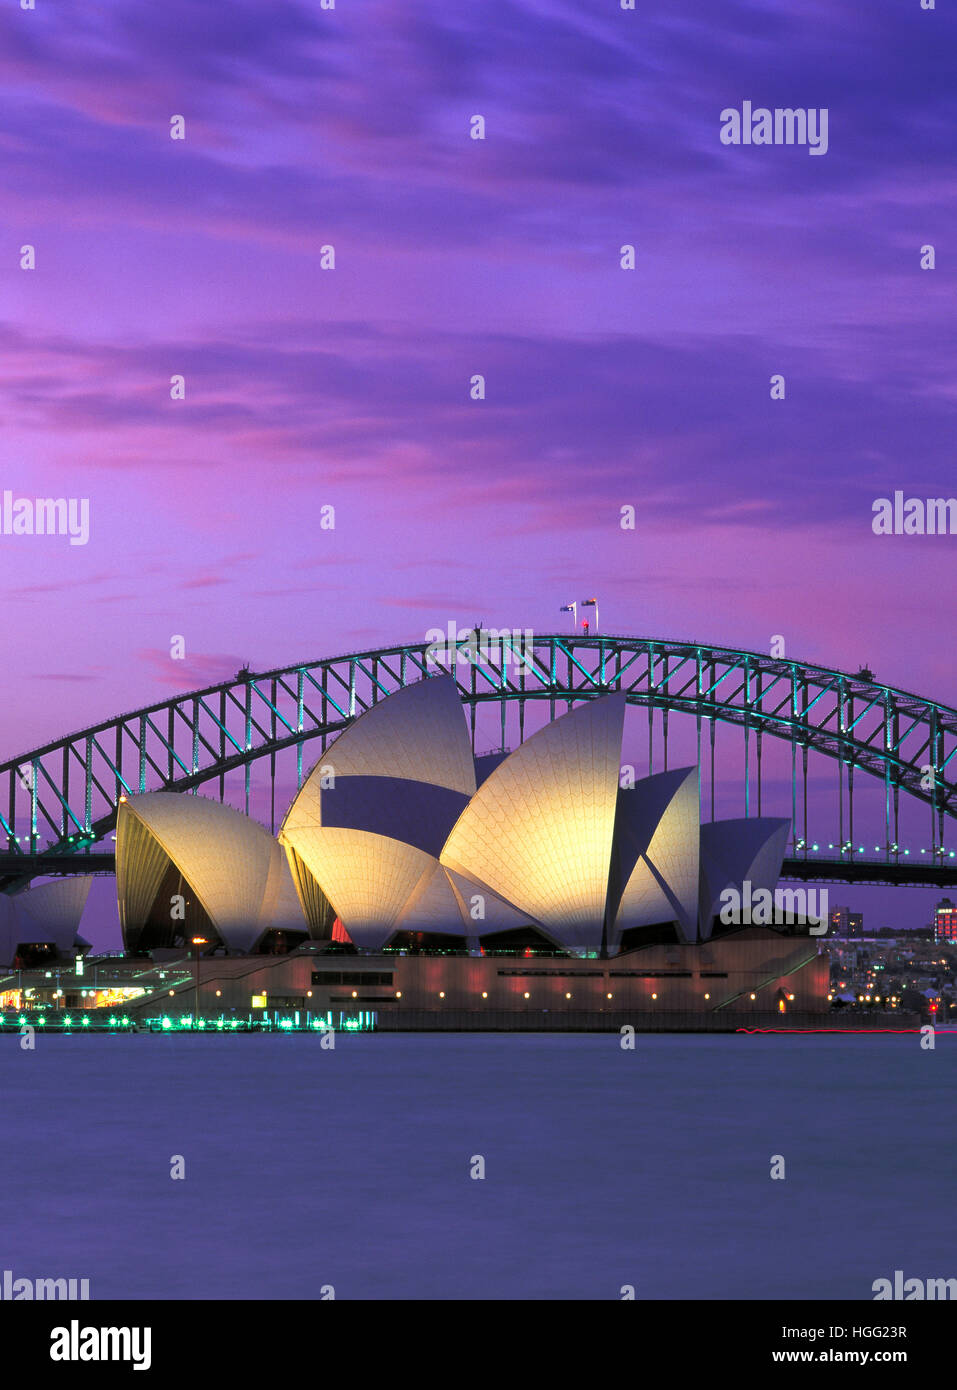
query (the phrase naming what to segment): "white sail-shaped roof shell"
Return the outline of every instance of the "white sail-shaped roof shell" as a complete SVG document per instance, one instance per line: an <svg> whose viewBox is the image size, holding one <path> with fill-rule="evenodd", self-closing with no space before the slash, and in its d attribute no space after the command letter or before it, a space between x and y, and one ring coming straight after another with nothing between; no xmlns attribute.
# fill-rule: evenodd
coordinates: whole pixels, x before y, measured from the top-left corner
<svg viewBox="0 0 957 1390"><path fill-rule="evenodd" d="M473 938L530 925L530 917L504 901L487 888L436 862L431 874L423 878L403 908L397 923L397 929L415 932L431 932Z"/></svg>
<svg viewBox="0 0 957 1390"><path fill-rule="evenodd" d="M92 882L92 877L82 875L68 877L13 895L0 894L0 966L10 966L20 944L49 944L55 946L58 956L69 957L74 954L73 947L78 944L77 934Z"/></svg>
<svg viewBox="0 0 957 1390"><path fill-rule="evenodd" d="M360 830L407 842L435 857L439 855L450 830L468 802L468 797L459 792L431 783L388 777L350 775L336 777L335 783L322 788L321 807L322 827ZM297 831L283 833L283 843L295 844Z"/></svg>
<svg viewBox="0 0 957 1390"><path fill-rule="evenodd" d="M269 872L264 893L260 917L266 928L284 931L303 932L306 926L295 885L286 857L278 843L270 838L271 843L279 852L271 851Z"/></svg>
<svg viewBox="0 0 957 1390"><path fill-rule="evenodd" d="M402 928L402 914L424 879L430 878L438 864L434 857L404 842L388 837L353 829L315 827L309 830L300 829L291 839L296 852L327 898L356 947L375 950L383 946L394 931Z"/></svg>
<svg viewBox="0 0 957 1390"><path fill-rule="evenodd" d="M165 873L167 860L178 866L229 951L249 952L270 928L305 932L306 928L282 849L263 826L232 808L201 796L157 792L137 795L120 804L117 822L116 865L118 902L123 933L148 910Z"/></svg>
<svg viewBox="0 0 957 1390"><path fill-rule="evenodd" d="M282 842L295 844L298 833L322 826L323 780L334 783L349 776L388 778L431 784L471 797L475 790L475 769L469 737L454 678L445 674L407 685L361 714L329 745L303 785L286 816L279 836Z"/></svg>
<svg viewBox="0 0 957 1390"><path fill-rule="evenodd" d="M31 920L48 934L46 938L58 944L71 945L77 932L92 884L92 876L70 876L30 889L15 896L13 900L15 911L24 923ZM35 937L39 941L45 938Z"/></svg>
<svg viewBox="0 0 957 1390"><path fill-rule="evenodd" d="M435 861L430 874L424 875L404 906L396 927L400 930L446 934L464 938L470 932L467 921L447 870ZM477 931L473 925L472 934Z"/></svg>
<svg viewBox="0 0 957 1390"><path fill-rule="evenodd" d="M701 828L700 887L700 920L702 937L710 937L714 919L720 912L722 891L730 887L741 893L744 881L750 881L752 894L761 889L773 893L779 882L791 822L787 819L761 817L726 820L703 824Z"/></svg>
<svg viewBox="0 0 957 1390"><path fill-rule="evenodd" d="M468 936L480 936L518 929L530 925L540 928L541 924L481 884L477 883L446 867L446 872L461 902L463 915L467 923Z"/></svg>
<svg viewBox="0 0 957 1390"><path fill-rule="evenodd" d="M489 889L441 865L437 859L404 841L359 830L326 827L296 834L296 855L329 901L355 946L369 950L381 949L396 932L431 933L470 938L529 924L529 917L503 901Z"/></svg>
<svg viewBox="0 0 957 1390"><path fill-rule="evenodd" d="M631 928L679 920L679 911L674 899L668 894L666 886L642 856L634 866L618 909L608 945L611 951L619 946L623 932Z"/></svg>
<svg viewBox="0 0 957 1390"><path fill-rule="evenodd" d="M632 861L608 943L611 950L617 947L623 930L674 919L685 942L697 940L699 885L699 805L696 768L692 767L654 775L619 793L618 847L626 873Z"/></svg>
<svg viewBox="0 0 957 1390"><path fill-rule="evenodd" d="M616 809L625 700L617 693L583 705L542 728L510 755L483 782L452 829L440 859L444 865L487 887L539 923L565 947L595 949L601 946Z"/></svg>

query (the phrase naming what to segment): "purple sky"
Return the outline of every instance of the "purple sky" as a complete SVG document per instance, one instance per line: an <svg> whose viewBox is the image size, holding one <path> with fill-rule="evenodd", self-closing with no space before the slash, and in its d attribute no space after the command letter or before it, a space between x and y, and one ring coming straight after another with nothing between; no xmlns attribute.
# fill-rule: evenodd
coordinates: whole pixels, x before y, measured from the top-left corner
<svg viewBox="0 0 957 1390"><path fill-rule="evenodd" d="M877 495L953 495L955 317L952 244L957 186L957 22L912 0L640 0L634 13L608 1L457 4L337 1L337 5L201 0L64 6L39 0L37 11L0 11L0 76L6 95L0 146L0 326L3 489L92 499L91 541L0 536L3 584L0 758L115 712L230 674L245 660L260 668L424 635L450 621L555 631L560 603L598 593L604 630L767 648L773 633L785 636L787 655L851 669L866 661L885 680L953 704L954 537L874 537L870 506ZM829 150L721 145L718 113L741 103L829 109ZM769 376L786 375L787 400L770 401ZM169 400L171 374L186 375L186 401ZM636 270L619 269L621 244L637 246ZM487 400L469 400L472 374L486 376ZM36 245L37 270L18 268L24 243ZM187 660L169 660L171 635L185 636ZM186 117L186 141L169 139L170 116ZM636 530L620 530L620 507L637 507ZM485 116L487 139L468 138L472 115ZM317 527L324 504L336 507L335 531ZM320 270L322 245L335 245L336 270ZM919 267L924 243L936 246L937 269Z"/></svg>

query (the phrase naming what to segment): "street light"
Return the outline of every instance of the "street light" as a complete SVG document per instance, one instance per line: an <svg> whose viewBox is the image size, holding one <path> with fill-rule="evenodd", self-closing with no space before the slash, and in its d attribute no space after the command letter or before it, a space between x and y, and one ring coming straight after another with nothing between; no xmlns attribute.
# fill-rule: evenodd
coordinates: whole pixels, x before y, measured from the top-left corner
<svg viewBox="0 0 957 1390"><path fill-rule="evenodd" d="M207 939L200 936L192 937L192 945L196 948L194 959L194 1028L196 1027L199 1017L199 960L200 948L208 943Z"/></svg>

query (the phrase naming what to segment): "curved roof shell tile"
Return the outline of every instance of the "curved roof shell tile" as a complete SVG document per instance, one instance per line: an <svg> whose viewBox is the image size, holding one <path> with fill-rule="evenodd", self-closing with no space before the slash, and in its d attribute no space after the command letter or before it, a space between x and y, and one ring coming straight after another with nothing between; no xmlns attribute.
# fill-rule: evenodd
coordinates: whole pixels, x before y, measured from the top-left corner
<svg viewBox="0 0 957 1390"><path fill-rule="evenodd" d="M197 795L157 792L137 795L121 803L118 815L116 853L118 903L125 938L149 910L170 861L180 870L229 950L250 951L270 928L305 931L306 927L281 847L262 825L227 805Z"/></svg>
<svg viewBox="0 0 957 1390"><path fill-rule="evenodd" d="M495 768L474 795L453 828L440 857L443 864L491 890L536 921L568 947L599 948L606 903L618 789L625 697L615 694L582 705L538 731Z"/></svg>

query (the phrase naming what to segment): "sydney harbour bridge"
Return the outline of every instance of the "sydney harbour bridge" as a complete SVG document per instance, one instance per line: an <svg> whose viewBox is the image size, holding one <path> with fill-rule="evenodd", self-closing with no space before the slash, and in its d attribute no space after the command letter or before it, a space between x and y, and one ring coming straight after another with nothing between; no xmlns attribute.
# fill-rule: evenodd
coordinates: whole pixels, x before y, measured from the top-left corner
<svg viewBox="0 0 957 1390"><path fill-rule="evenodd" d="M401 644L263 671L244 668L229 680L109 718L0 764L0 888L14 892L36 876L114 871L113 836L120 799L145 791L206 791L226 799L227 780L241 779L247 814L254 777L266 780L267 817L276 832L278 763L293 759L297 787L333 738L364 710L409 683L447 671L455 676L474 742L493 722L502 746L583 702L621 691L647 724L647 764L638 775L697 762L703 819L715 815L716 790L727 777L733 733L737 815L788 815L793 826L784 877L823 881L944 886L957 883L957 780L957 710L879 682L866 668L854 674L739 649L637 637L505 634L479 630L443 644ZM866 839L860 811L862 793L867 798Z"/></svg>

